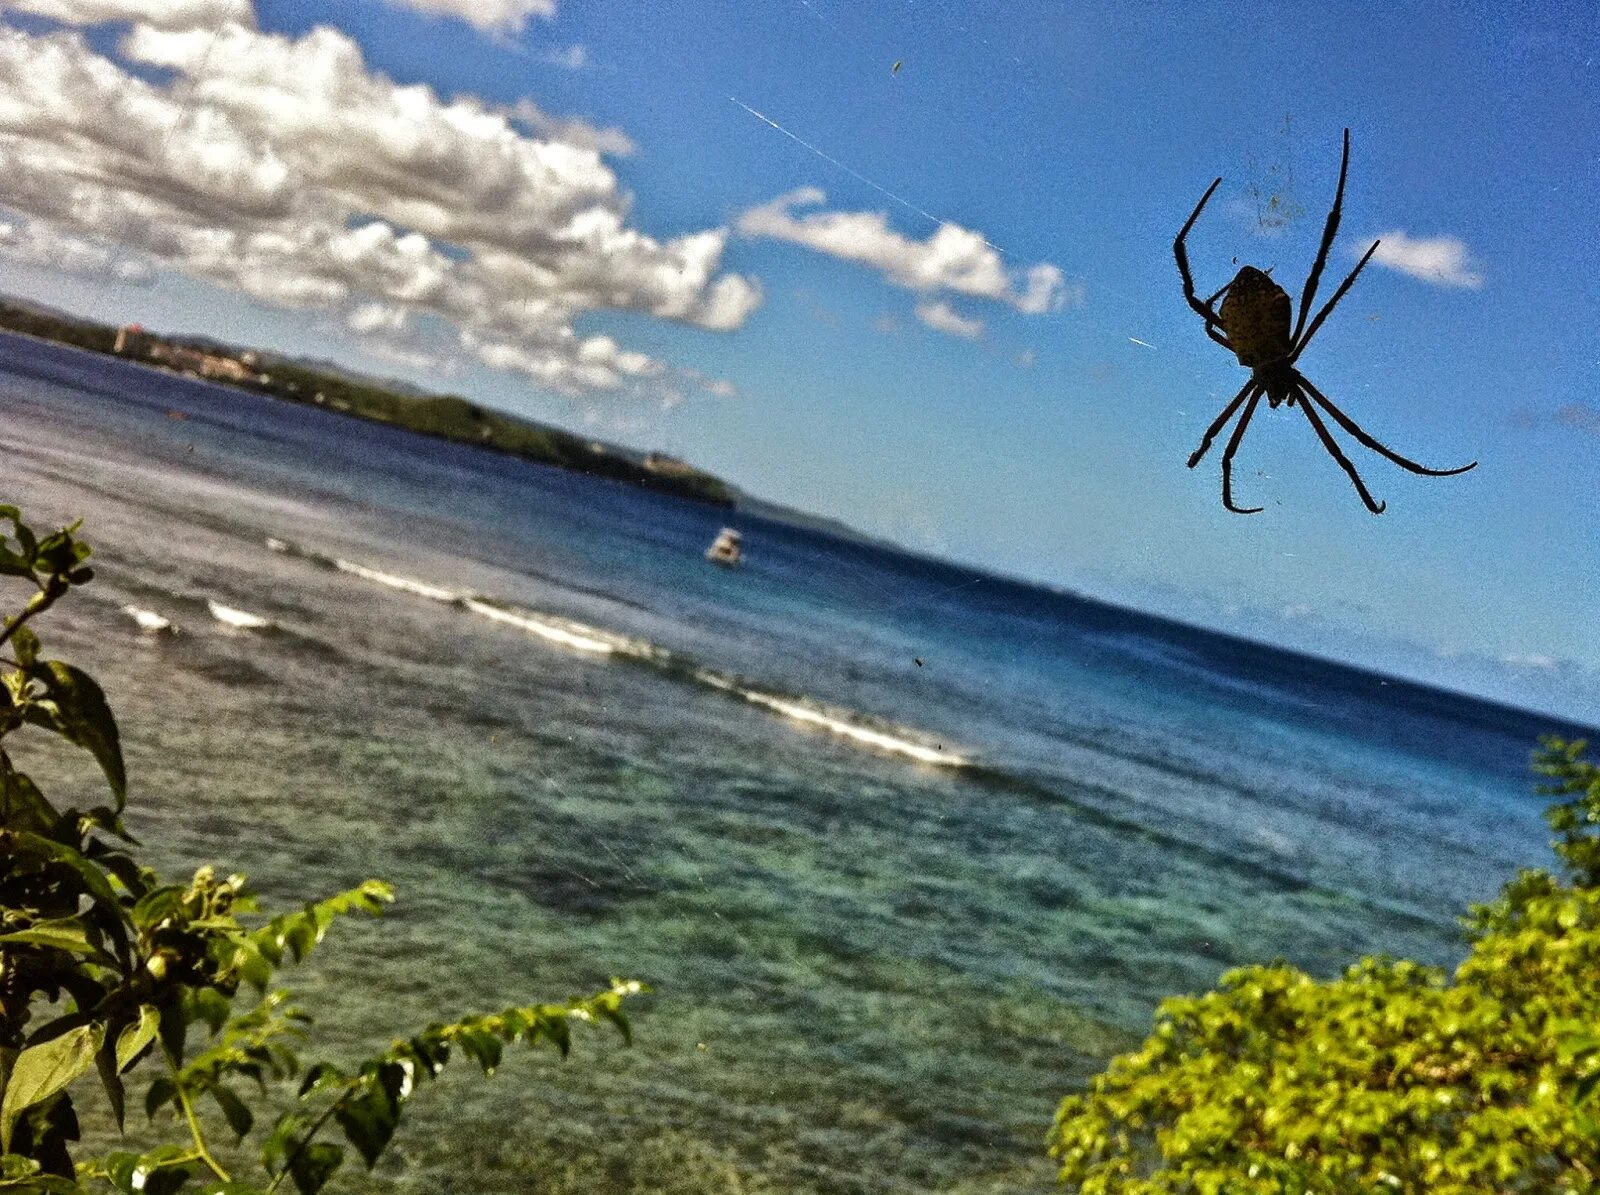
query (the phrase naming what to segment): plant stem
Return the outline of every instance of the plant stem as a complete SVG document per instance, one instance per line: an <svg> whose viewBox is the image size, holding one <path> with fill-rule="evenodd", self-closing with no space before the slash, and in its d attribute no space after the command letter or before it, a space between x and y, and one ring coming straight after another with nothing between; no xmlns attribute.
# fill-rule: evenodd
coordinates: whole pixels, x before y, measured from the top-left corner
<svg viewBox="0 0 1600 1195"><path fill-rule="evenodd" d="M267 1188L266 1195L273 1195L285 1177L289 1175L293 1165L297 1162L315 1137L354 1091L353 1085L330 1104L299 1140L293 1152L286 1157L283 1168L273 1179Z"/></svg>
<svg viewBox="0 0 1600 1195"><path fill-rule="evenodd" d="M4 645L29 619L46 610L66 591L67 585L58 577L52 576L39 592L33 596L23 610L6 621L0 631L0 646Z"/></svg>
<svg viewBox="0 0 1600 1195"><path fill-rule="evenodd" d="M169 1051L164 1050L172 1073L178 1100L196 1147L197 1157L206 1164L216 1177L224 1182L231 1182L231 1176L211 1154L205 1142L200 1124L192 1102L181 1079L179 1067Z"/></svg>

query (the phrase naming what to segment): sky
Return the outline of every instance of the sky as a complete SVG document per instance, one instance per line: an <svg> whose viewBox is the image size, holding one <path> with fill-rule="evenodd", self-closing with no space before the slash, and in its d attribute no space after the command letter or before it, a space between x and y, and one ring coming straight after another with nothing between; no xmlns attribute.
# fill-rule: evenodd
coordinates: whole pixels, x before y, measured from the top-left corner
<svg viewBox="0 0 1600 1195"><path fill-rule="evenodd" d="M839 519L913 549L1264 640L1599 722L1600 470L1600 10L1591 4L1067 4L780 0L625 5L537 0L0 0L0 288L90 316L328 358L606 438L676 453L762 497ZM1211 179L1225 179L1188 241L1203 295L1253 263L1298 295L1331 205L1345 127L1353 144L1343 221L1320 293L1326 298L1376 236L1380 250L1298 364L1323 393L1396 451L1435 467L1481 462L1459 478L1417 478L1343 438L1386 514L1371 516L1297 410L1260 410L1234 465L1243 518L1220 506L1220 442L1195 470L1184 468L1203 431L1248 376L1184 304L1170 242Z"/></svg>

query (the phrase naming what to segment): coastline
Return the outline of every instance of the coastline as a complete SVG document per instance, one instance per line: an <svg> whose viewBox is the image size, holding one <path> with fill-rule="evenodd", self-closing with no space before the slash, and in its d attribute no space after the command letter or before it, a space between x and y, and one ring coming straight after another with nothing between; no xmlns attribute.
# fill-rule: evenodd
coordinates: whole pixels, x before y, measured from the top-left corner
<svg viewBox="0 0 1600 1195"><path fill-rule="evenodd" d="M598 441L588 440L559 428L485 407L459 395L405 392L381 381L315 369L282 356L186 336L158 337L138 329L117 329L8 296L0 298L0 330L41 342L92 353L184 377L303 406L317 406L350 417L393 426L431 438L472 445L507 456L627 484L732 511L737 505L737 491L717 476L658 453L644 453L638 460ZM188 359L199 363L190 369L171 362ZM211 363L227 367L226 372L212 372Z"/></svg>

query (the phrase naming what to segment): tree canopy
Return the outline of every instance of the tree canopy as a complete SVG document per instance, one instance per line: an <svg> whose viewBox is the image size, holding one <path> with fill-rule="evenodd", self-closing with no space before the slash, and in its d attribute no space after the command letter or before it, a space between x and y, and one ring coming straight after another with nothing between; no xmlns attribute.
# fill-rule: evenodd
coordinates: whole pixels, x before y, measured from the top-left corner
<svg viewBox="0 0 1600 1195"><path fill-rule="evenodd" d="M1283 963L1232 970L1213 992L1163 1001L1149 1039L1061 1103L1050 1143L1063 1182L1088 1195L1160 1195L1262 1192L1590 1192L1600 1174L1600 1129L1588 1097L1600 1074L1600 857L1600 768L1584 758L1585 743L1545 739L1533 765L1557 800L1547 809L1559 869L1521 871L1492 903L1472 907L1465 919L1469 952L1454 972L1386 957L1363 958L1335 980L1320 981Z"/></svg>

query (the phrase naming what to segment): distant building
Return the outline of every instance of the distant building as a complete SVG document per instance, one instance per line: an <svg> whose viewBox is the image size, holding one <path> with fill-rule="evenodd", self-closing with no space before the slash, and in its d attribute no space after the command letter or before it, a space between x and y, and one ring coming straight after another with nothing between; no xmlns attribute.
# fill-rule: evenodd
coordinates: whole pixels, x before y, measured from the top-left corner
<svg viewBox="0 0 1600 1195"><path fill-rule="evenodd" d="M113 347L116 354L144 357L148 357L155 338L148 333L138 324L129 324L118 329Z"/></svg>
<svg viewBox="0 0 1600 1195"><path fill-rule="evenodd" d="M146 331L138 323L120 327L112 347L117 354L145 360L182 372L214 380L233 382L262 381L263 377L254 367L260 362L255 353L247 353L238 358L169 343Z"/></svg>

